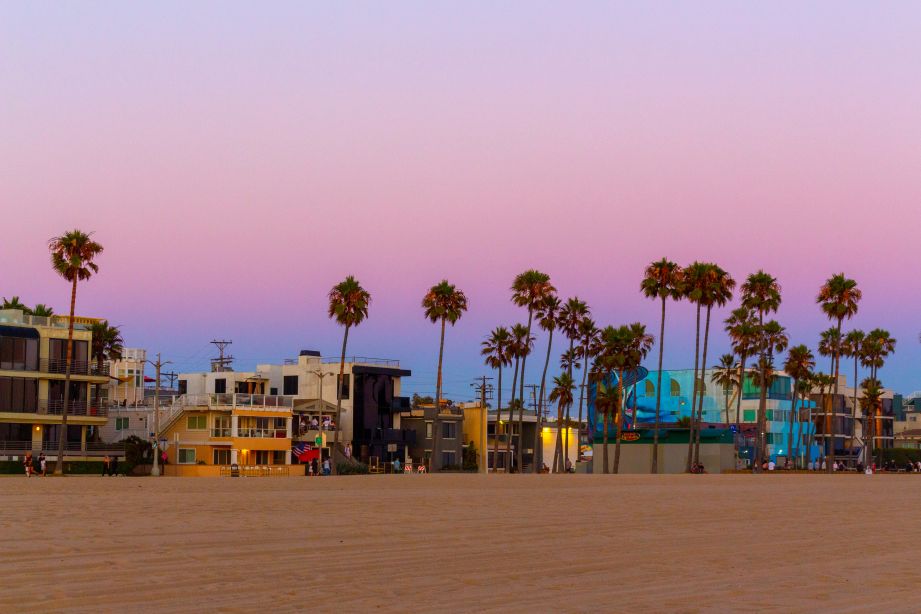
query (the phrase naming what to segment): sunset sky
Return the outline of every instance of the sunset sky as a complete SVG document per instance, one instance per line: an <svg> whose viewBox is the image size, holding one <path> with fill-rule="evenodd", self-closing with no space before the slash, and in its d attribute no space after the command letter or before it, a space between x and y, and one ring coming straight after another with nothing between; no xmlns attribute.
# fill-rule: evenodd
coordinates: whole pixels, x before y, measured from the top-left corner
<svg viewBox="0 0 921 614"><path fill-rule="evenodd" d="M856 279L865 293L859 315L845 327L886 328L898 339L897 352L880 374L884 384L904 393L921 388L921 290L917 235L921 218L921 4L908 2L634 2L424 2L311 3L6 3L0 9L0 192L2 222L0 293L67 312L68 287L49 270L46 240L73 227L90 230L105 247L98 277L80 287L77 312L121 324L127 345L162 352L177 370L206 369L212 337L232 338L238 370L296 355L300 348L338 354L342 331L326 318L326 292L345 275L354 273L373 295L370 319L350 336L350 354L399 358L413 373L403 392L434 393L438 329L424 319L419 303L427 288L445 277L468 293L471 311L447 334L445 395L460 400L472 397L469 381L486 372L478 348L489 329L527 319L508 299L511 279L527 267L548 271L562 296L584 297L601 325L641 321L658 334L658 307L637 291L644 266L656 258L717 261L738 280L761 267L779 278L785 297L778 318L795 342L814 346L827 323L814 301L821 282L838 271ZM693 366L693 308L671 304L664 363L673 369ZM713 338L712 364L728 345L720 326Z"/></svg>

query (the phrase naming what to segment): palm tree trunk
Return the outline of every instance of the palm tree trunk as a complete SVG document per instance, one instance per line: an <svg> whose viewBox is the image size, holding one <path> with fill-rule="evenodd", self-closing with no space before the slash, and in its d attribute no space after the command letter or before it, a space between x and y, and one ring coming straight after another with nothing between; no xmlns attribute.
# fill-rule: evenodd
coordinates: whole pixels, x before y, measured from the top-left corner
<svg viewBox="0 0 921 614"><path fill-rule="evenodd" d="M696 415L696 405L698 385L698 364L700 344L700 316L701 308L699 302L697 306L696 326L695 355L692 394L692 403L689 424L689 437L686 464L686 472L690 473L693 458L694 430L694 424Z"/></svg>
<svg viewBox="0 0 921 614"><path fill-rule="evenodd" d="M64 392L62 415L61 430L59 434L58 457L55 466L54 475L63 475L64 455L67 432L67 416L69 409L70 401L70 382L72 369L73 336L74 328L75 306L77 287L77 279L75 276L72 282L72 290L70 306L70 315L68 325L68 340L66 348L65 369Z"/></svg>
<svg viewBox="0 0 921 614"><path fill-rule="evenodd" d="M341 418L341 411L342 389L344 377L344 367L348 336L350 326L346 325L345 327L341 352L339 375L337 381L337 388L336 395L337 399L336 412L336 419L334 435L334 452L339 451L339 434L342 429ZM335 456L331 454L331 475L337 475L337 464L335 461Z"/></svg>
<svg viewBox="0 0 921 614"><path fill-rule="evenodd" d="M577 462L581 457L581 445L583 406L583 400L587 395L586 383L589 369L588 358L588 344L586 344L583 354L584 364L582 382L580 388L577 434ZM592 441L594 436L594 428L591 432Z"/></svg>
<svg viewBox="0 0 921 614"><path fill-rule="evenodd" d="M605 408L603 416L603 426L604 430L603 435L603 473L606 474L610 473L609 469L608 450L608 435L609 423L608 418L609 412L607 408Z"/></svg>
<svg viewBox="0 0 921 614"><path fill-rule="evenodd" d="M437 371L435 408L433 422L433 438L432 457L430 463L430 471L437 472L441 467L441 463L438 456L438 447L440 439L440 423L439 419L440 411L440 405L442 386L442 373L444 344L446 321L444 317L441 320L440 342Z"/></svg>
<svg viewBox="0 0 921 614"><path fill-rule="evenodd" d="M857 381L858 375L858 357L855 347L854 368L854 375L853 386L854 392L853 396L852 421L852 431L850 448L853 450L856 442L856 423L858 419L857 411L858 409L858 398L857 391L858 385Z"/></svg>
<svg viewBox="0 0 921 614"><path fill-rule="evenodd" d="M540 469L538 465L537 451L540 443L541 454L540 459L543 464L543 450L541 438L541 428L546 379L550 358L554 328L549 328L547 351L539 391L537 408L536 425L534 437L534 461L532 464L532 473L537 474Z"/></svg>
<svg viewBox="0 0 921 614"><path fill-rule="evenodd" d="M512 468L511 435L514 420L514 402L516 398L516 388L518 379L519 359L516 355L514 370L509 412L508 428L506 434L506 472L511 474Z"/></svg>
<svg viewBox="0 0 921 614"><path fill-rule="evenodd" d="M498 370L497 401L497 412L494 436L493 459L493 464L494 472L496 472L498 468L499 429L502 415L502 358L500 354L500 360ZM487 461L486 471L488 474L489 468L488 463Z"/></svg>
<svg viewBox="0 0 921 614"><path fill-rule="evenodd" d="M708 305L707 309L703 349L701 365L698 406L697 413L697 427L695 431L695 435L694 462L699 464L700 440L702 425L702 416L704 396L706 385L706 361L708 349L709 327L710 326L711 312L712 307Z"/></svg>
<svg viewBox="0 0 921 614"><path fill-rule="evenodd" d="M840 364L840 355L837 348L833 355L834 367L834 374L833 391L830 404L831 418L829 426L830 436L831 442L829 458L826 470L827 473L832 473L835 460L835 439L835 420L834 403L836 402L838 390L838 380ZM837 325L837 333L839 340L843 321L839 317Z"/></svg>
<svg viewBox="0 0 921 614"><path fill-rule="evenodd" d="M756 438L755 462L754 473L760 473L764 454L764 420L766 409L766 387L765 382L766 374L765 365L766 367L765 352L762 350L759 354L761 371L761 384L759 387L759 406L756 418L757 427ZM763 312L759 312L759 331L763 324Z"/></svg>
<svg viewBox="0 0 921 614"><path fill-rule="evenodd" d="M519 397L521 404L519 410L519 425L518 444L516 452L518 468L518 471L523 471L523 433L521 429L523 421L524 401L525 371L527 357L530 352L529 346L530 342L533 319L533 306L529 306L528 313L528 318L527 333L525 341L525 352L522 357L521 366L521 372L519 384ZM536 450L535 457L533 464L536 464Z"/></svg>
<svg viewBox="0 0 921 614"><path fill-rule="evenodd" d="M617 474L619 471L619 465L625 408L623 397L624 386L623 385L623 370L618 370L618 395L617 399L618 409L617 417L615 419L617 427L614 460L613 473Z"/></svg>
<svg viewBox="0 0 921 614"><path fill-rule="evenodd" d="M736 414L735 418L736 432L736 443L739 444L742 440L740 416L741 416L741 402L744 390L745 370L745 365L747 357L744 353L740 354L739 381L738 394L736 402ZM736 444L736 452L738 456L740 446Z"/></svg>
<svg viewBox="0 0 921 614"><path fill-rule="evenodd" d="M524 405L523 400L519 399L518 408L518 436L516 448L516 455L517 471L522 472L523 470L523 421Z"/></svg>
<svg viewBox="0 0 921 614"><path fill-rule="evenodd" d="M557 470L557 464L559 461L559 471L562 472L565 468L564 454L568 454L568 431L565 431L562 425L564 416L562 408L558 403L557 437L554 458L554 469ZM569 355L571 361L574 360L573 354L574 346L574 340L570 337ZM572 362L569 363L568 374L571 381L572 373ZM568 405L565 417L567 418L566 423L568 427Z"/></svg>
<svg viewBox="0 0 921 614"><path fill-rule="evenodd" d="M794 415L796 410L797 392L797 381L795 378L793 381L792 406L789 419L789 427L787 451L787 457L796 459L793 453L793 439Z"/></svg>
<svg viewBox="0 0 921 614"><path fill-rule="evenodd" d="M664 346L664 328L666 313L666 298L662 296L661 303L660 334L659 339L659 349L656 392L655 421L651 467L651 474L658 474L658 452L659 438L660 418L661 396L662 370Z"/></svg>

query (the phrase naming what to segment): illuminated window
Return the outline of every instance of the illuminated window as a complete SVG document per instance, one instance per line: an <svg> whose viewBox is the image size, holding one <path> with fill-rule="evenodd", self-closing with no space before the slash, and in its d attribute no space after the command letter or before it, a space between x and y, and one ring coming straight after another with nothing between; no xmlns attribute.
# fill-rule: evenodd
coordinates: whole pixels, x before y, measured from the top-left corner
<svg viewBox="0 0 921 614"><path fill-rule="evenodd" d="M672 379L670 381L670 391L672 397L677 397L681 395L681 388L679 383L676 380Z"/></svg>

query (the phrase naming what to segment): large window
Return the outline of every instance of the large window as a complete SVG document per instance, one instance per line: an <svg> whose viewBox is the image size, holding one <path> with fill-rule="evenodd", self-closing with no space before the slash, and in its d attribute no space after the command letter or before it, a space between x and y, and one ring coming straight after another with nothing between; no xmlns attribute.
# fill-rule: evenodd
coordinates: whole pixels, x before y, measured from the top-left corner
<svg viewBox="0 0 921 614"><path fill-rule="evenodd" d="M231 449L213 449L213 465L231 465Z"/></svg>
<svg viewBox="0 0 921 614"><path fill-rule="evenodd" d="M178 394L183 395L183 394L187 394L187 387L188 383L187 380L181 379L182 380L178 380Z"/></svg>
<svg viewBox="0 0 921 614"><path fill-rule="evenodd" d="M270 451L264 450L257 450L252 452L252 457L255 465L266 465L270 464Z"/></svg>
<svg viewBox="0 0 921 614"><path fill-rule="evenodd" d="M214 380L214 392L217 394L221 394L226 393L226 378L218 378Z"/></svg>
<svg viewBox="0 0 921 614"><path fill-rule="evenodd" d="M178 451L178 460L179 464L195 464L196 460L196 450L193 448L180 448Z"/></svg>
<svg viewBox="0 0 921 614"><path fill-rule="evenodd" d="M457 435L457 423L446 421L442 423L442 439L456 439Z"/></svg>
<svg viewBox="0 0 921 614"><path fill-rule="evenodd" d="M283 395L298 395L298 375L285 375L283 379Z"/></svg>
<svg viewBox="0 0 921 614"><path fill-rule="evenodd" d="M286 452L282 450L277 450L272 452L272 465L285 465Z"/></svg>
<svg viewBox="0 0 921 614"><path fill-rule="evenodd" d="M26 371L38 371L38 339L31 338L9 337L0 337L0 369Z"/></svg>
<svg viewBox="0 0 921 614"><path fill-rule="evenodd" d="M187 417L187 430L207 430L207 416L203 415L194 415Z"/></svg>
<svg viewBox="0 0 921 614"><path fill-rule="evenodd" d="M129 417L116 417L115 422L115 427L116 431L129 430Z"/></svg>
<svg viewBox="0 0 921 614"><path fill-rule="evenodd" d="M31 413L37 412L38 380L31 378L20 378L0 377L0 411L8 412Z"/></svg>
<svg viewBox="0 0 921 614"><path fill-rule="evenodd" d="M64 373L66 369L67 339L49 339L49 371L59 373ZM88 349L88 342L82 341L74 340L72 350L72 371L75 373L87 373L88 362L89 358Z"/></svg>
<svg viewBox="0 0 921 614"><path fill-rule="evenodd" d="M454 451L442 451L442 462L441 464L442 468L451 467L456 464L456 456Z"/></svg>
<svg viewBox="0 0 921 614"><path fill-rule="evenodd" d="M215 416L214 421L214 427L212 430L212 437L230 437L232 430L232 418L229 416Z"/></svg>

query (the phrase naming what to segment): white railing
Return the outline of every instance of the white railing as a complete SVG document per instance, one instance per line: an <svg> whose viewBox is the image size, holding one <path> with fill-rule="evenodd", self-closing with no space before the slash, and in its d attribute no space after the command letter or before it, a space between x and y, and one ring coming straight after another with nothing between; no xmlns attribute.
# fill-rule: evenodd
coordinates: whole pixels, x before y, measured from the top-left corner
<svg viewBox="0 0 921 614"><path fill-rule="evenodd" d="M204 394L185 394L176 398L173 404L186 407L230 407L235 408L272 410L280 408L289 409L293 407L294 396L280 395L266 395L231 393L206 393Z"/></svg>

